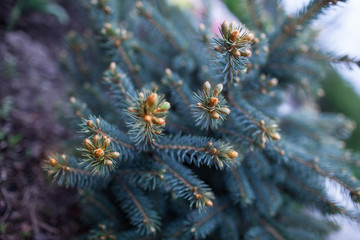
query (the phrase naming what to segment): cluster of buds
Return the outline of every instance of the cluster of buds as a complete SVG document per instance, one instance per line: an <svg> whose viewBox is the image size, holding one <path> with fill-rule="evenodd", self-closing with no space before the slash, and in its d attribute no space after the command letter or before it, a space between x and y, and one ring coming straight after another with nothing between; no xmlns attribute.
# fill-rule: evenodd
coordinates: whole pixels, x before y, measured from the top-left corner
<svg viewBox="0 0 360 240"><path fill-rule="evenodd" d="M199 192L197 187L195 186L191 189L194 195L195 199L195 207L199 209L206 207L212 207L213 205L213 203L211 199L215 197L210 193L206 192L202 193Z"/></svg>
<svg viewBox="0 0 360 240"><path fill-rule="evenodd" d="M132 138L137 145L141 143L153 144L154 139L159 137L161 135L166 122L166 117L170 108L170 103L164 100L162 96L160 96L155 92L151 92L146 91L142 92L139 92L137 97L130 102L130 106L127 110L130 117L136 121L128 124L131 128L129 132Z"/></svg>
<svg viewBox="0 0 360 240"><path fill-rule="evenodd" d="M229 25L227 21L224 21L221 25L220 29L221 37L215 40L216 44L213 49L220 53L225 53L230 54L233 58L237 58L241 57L245 58L250 57L252 53L249 48L251 43L254 39L254 34L248 33L241 27L237 26L235 22L231 22Z"/></svg>
<svg viewBox="0 0 360 240"><path fill-rule="evenodd" d="M263 149L264 148L267 141L267 139L278 141L282 138L278 132L278 125L273 123L274 124L266 125L264 120L263 119L259 121L259 124L262 130L261 134L260 143Z"/></svg>
<svg viewBox="0 0 360 240"><path fill-rule="evenodd" d="M124 29L120 29L119 27L114 26L114 24L108 23L108 22L104 24L104 28L102 28L101 32L104 36L112 41L113 41L114 45L117 46L121 45L122 42L132 37L132 34L126 31L128 30Z"/></svg>
<svg viewBox="0 0 360 240"><path fill-rule="evenodd" d="M106 136L102 136L98 134L95 134L92 139L88 138L84 140L84 152L85 153L82 155L86 157L85 161L89 161L91 166L95 167L101 164L109 167L112 168L114 164L113 160L119 157L121 153L112 151L111 147L110 146L111 142L110 138ZM87 124L89 127L93 127L94 123L90 120L88 120Z"/></svg>
<svg viewBox="0 0 360 240"><path fill-rule="evenodd" d="M93 0L90 2L98 8L105 12L106 14L110 14L112 13L112 9L107 5L108 0Z"/></svg>
<svg viewBox="0 0 360 240"><path fill-rule="evenodd" d="M225 144L216 144L216 145L211 142L208 142L205 147L205 151L206 151L211 155L214 160L215 164L221 169L224 167L224 163L228 165L234 163L236 158L239 156L238 152L234 150L229 146Z"/></svg>
<svg viewBox="0 0 360 240"><path fill-rule="evenodd" d="M211 89L211 85L207 80L203 85L202 91L195 95L196 100L200 101L194 106L193 105L194 115L196 119L196 124L200 126L202 129L206 129L210 126L212 128L217 128L220 123L224 120L226 116L230 114L230 109L226 105L226 101L221 94L223 88L223 84L217 84L212 91Z"/></svg>

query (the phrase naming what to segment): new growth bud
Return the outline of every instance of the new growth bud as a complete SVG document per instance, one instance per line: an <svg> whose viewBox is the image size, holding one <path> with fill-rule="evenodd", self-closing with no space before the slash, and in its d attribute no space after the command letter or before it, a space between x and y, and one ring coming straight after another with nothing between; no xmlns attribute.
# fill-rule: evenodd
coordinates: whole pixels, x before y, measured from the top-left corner
<svg viewBox="0 0 360 240"><path fill-rule="evenodd" d="M236 29L232 31L229 37L229 41L234 42L237 40L240 34L238 30Z"/></svg>

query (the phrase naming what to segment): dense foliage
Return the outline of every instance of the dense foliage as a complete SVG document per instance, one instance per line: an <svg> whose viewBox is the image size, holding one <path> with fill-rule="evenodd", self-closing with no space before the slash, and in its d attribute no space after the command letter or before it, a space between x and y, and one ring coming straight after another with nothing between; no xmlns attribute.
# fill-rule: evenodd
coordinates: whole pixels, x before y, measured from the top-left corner
<svg viewBox="0 0 360 240"><path fill-rule="evenodd" d="M85 218L93 228L86 237L92 239L321 239L335 227L324 216L341 214L355 221L360 220L357 212L350 212L327 196L325 186L327 179L340 186L353 202L360 202L360 183L347 168L358 161L355 155L344 150L342 140L347 138L354 126L351 122L339 115L320 112L316 104L317 97L324 94L319 86L330 61L354 60L321 52L314 47L314 32L308 28L310 22L326 9L340 3L326 0L314 0L294 17L285 16L278 1L239 1L239 5L246 13L241 20L246 24L222 22L216 35L209 32L211 20L206 11L199 27L195 26L196 19L164 0L135 2L127 1L96 0L82 2L81 12L88 20L90 29L81 34L71 32L67 39L69 51L62 61L71 81L71 102L79 119L83 141L76 149L68 149L70 154L53 156L48 159L45 169L59 184L79 188ZM210 2L204 1L205 6L210 9Z"/></svg>

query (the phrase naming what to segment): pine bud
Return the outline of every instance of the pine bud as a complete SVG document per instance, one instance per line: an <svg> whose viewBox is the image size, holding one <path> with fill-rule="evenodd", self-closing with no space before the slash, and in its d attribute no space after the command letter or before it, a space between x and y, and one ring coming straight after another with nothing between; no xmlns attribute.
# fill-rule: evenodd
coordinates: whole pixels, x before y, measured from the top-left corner
<svg viewBox="0 0 360 240"><path fill-rule="evenodd" d="M213 107L217 104L218 104L219 101L218 98L214 97L212 97L210 98L208 103L209 107Z"/></svg>
<svg viewBox="0 0 360 240"><path fill-rule="evenodd" d="M223 85L221 84L217 84L214 88L212 95L213 97L217 97L222 91L223 89Z"/></svg>
<svg viewBox="0 0 360 240"><path fill-rule="evenodd" d="M252 53L250 50L246 49L245 51L241 52L241 55L244 57L249 57L253 54Z"/></svg>
<svg viewBox="0 0 360 240"><path fill-rule="evenodd" d="M203 104L199 102L197 103L196 104L197 107L201 107Z"/></svg>
<svg viewBox="0 0 360 240"><path fill-rule="evenodd" d="M165 123L165 119L163 118L153 118L152 121L154 124L159 125L164 125Z"/></svg>
<svg viewBox="0 0 360 240"><path fill-rule="evenodd" d="M90 151L91 151L95 148L94 147L92 143L89 139L85 139L84 142L85 147Z"/></svg>
<svg viewBox="0 0 360 240"><path fill-rule="evenodd" d="M197 230L196 229L195 227L191 227L190 232L193 233Z"/></svg>
<svg viewBox="0 0 360 240"><path fill-rule="evenodd" d="M210 149L213 145L213 143L212 142L208 142L205 147L205 149Z"/></svg>
<svg viewBox="0 0 360 240"><path fill-rule="evenodd" d="M114 159L118 158L120 155L120 153L118 152L113 152L111 153L106 155L106 157Z"/></svg>
<svg viewBox="0 0 360 240"><path fill-rule="evenodd" d="M95 136L94 134L93 140L95 147L98 148L100 147L100 144L101 136L97 134Z"/></svg>
<svg viewBox="0 0 360 240"><path fill-rule="evenodd" d="M70 171L71 170L70 167L66 166L65 169L66 171Z"/></svg>
<svg viewBox="0 0 360 240"><path fill-rule="evenodd" d="M57 166L58 163L56 159L52 158L50 158L49 161L50 165L53 167Z"/></svg>
<svg viewBox="0 0 360 240"><path fill-rule="evenodd" d="M270 87L272 87L277 85L278 83L278 79L277 78L273 78L266 84Z"/></svg>
<svg viewBox="0 0 360 240"><path fill-rule="evenodd" d="M224 20L221 25L221 32L225 34L227 34L227 33L229 30L229 25L227 21L225 20Z"/></svg>
<svg viewBox="0 0 360 240"><path fill-rule="evenodd" d="M103 149L99 148L97 149L93 152L93 155L97 158L99 158L103 156L104 154L104 153Z"/></svg>
<svg viewBox="0 0 360 240"><path fill-rule="evenodd" d="M143 92L139 92L138 97L142 99L144 98L144 93Z"/></svg>
<svg viewBox="0 0 360 240"><path fill-rule="evenodd" d="M171 107L169 102L165 101L164 103L163 101L159 107L160 110L163 111L167 111Z"/></svg>
<svg viewBox="0 0 360 240"><path fill-rule="evenodd" d="M111 62L110 67L109 68L110 72L114 74L116 69L116 63L115 62Z"/></svg>
<svg viewBox="0 0 360 240"><path fill-rule="evenodd" d="M220 53L224 53L226 50L224 47L220 46L214 46L214 48L213 49L218 52Z"/></svg>
<svg viewBox="0 0 360 240"><path fill-rule="evenodd" d="M102 147L104 150L110 145L111 141L111 139L110 138L106 138L103 142Z"/></svg>
<svg viewBox="0 0 360 240"><path fill-rule="evenodd" d="M108 166L112 166L113 164L114 163L110 160L106 160L105 159L104 164Z"/></svg>
<svg viewBox="0 0 360 240"><path fill-rule="evenodd" d="M234 42L237 40L240 34L238 30L236 29L232 31L229 37L229 41Z"/></svg>
<svg viewBox="0 0 360 240"><path fill-rule="evenodd" d="M156 93L152 93L149 95L148 96L146 100L146 109L149 111L154 111L152 110L156 107L158 100L158 95Z"/></svg>
<svg viewBox="0 0 360 240"><path fill-rule="evenodd" d="M234 57L240 57L242 54L240 51L235 48L234 47L231 51L231 55Z"/></svg>
<svg viewBox="0 0 360 240"><path fill-rule="evenodd" d="M209 150L209 152L211 155L215 155L217 153L217 149L215 148L213 148Z"/></svg>
<svg viewBox="0 0 360 240"><path fill-rule="evenodd" d="M196 199L198 199L202 198L202 195L198 193L195 193L194 195Z"/></svg>
<svg viewBox="0 0 360 240"><path fill-rule="evenodd" d="M213 206L213 202L209 199L208 198L205 202L205 206L212 207Z"/></svg>
<svg viewBox="0 0 360 240"><path fill-rule="evenodd" d="M94 129L95 128L94 123L92 120L88 120L87 122L87 126L92 129Z"/></svg>
<svg viewBox="0 0 360 240"><path fill-rule="evenodd" d="M263 126L264 126L265 122L263 119L259 121L260 125Z"/></svg>
<svg viewBox="0 0 360 240"><path fill-rule="evenodd" d="M242 40L246 41L250 41L249 42L253 40L254 38L254 34L253 33L249 33L245 35L242 39Z"/></svg>
<svg viewBox="0 0 360 240"><path fill-rule="evenodd" d="M234 151L232 151L228 153L227 154L228 157L232 159L235 158L239 157L238 156L238 152L237 152L233 150Z"/></svg>
<svg viewBox="0 0 360 240"><path fill-rule="evenodd" d="M156 231L154 227L152 226L150 226L150 231L154 233Z"/></svg>
<svg viewBox="0 0 360 240"><path fill-rule="evenodd" d="M283 150L282 149L279 153L281 154L279 155L283 155L281 156L285 155L285 151Z"/></svg>
<svg viewBox="0 0 360 240"><path fill-rule="evenodd" d="M143 6L142 2L138 1L136 2L136 6L138 9L142 9L143 7Z"/></svg>
<svg viewBox="0 0 360 240"><path fill-rule="evenodd" d="M275 132L276 133L273 133L270 135L272 139L277 141L281 139L281 137L279 133Z"/></svg>
<svg viewBox="0 0 360 240"><path fill-rule="evenodd" d="M217 112L213 111L212 113L211 111L211 117L216 120L217 119L221 118L220 117L220 116Z"/></svg>
<svg viewBox="0 0 360 240"><path fill-rule="evenodd" d="M203 85L203 91L208 94L211 89L211 85L207 80Z"/></svg>
<svg viewBox="0 0 360 240"><path fill-rule="evenodd" d="M152 121L153 117L152 116L147 114L147 116L146 114L143 118L146 123L150 123Z"/></svg>
<svg viewBox="0 0 360 240"><path fill-rule="evenodd" d="M226 108L218 108L217 110L222 113L228 115L229 115L231 111L229 110L231 109L224 107Z"/></svg>

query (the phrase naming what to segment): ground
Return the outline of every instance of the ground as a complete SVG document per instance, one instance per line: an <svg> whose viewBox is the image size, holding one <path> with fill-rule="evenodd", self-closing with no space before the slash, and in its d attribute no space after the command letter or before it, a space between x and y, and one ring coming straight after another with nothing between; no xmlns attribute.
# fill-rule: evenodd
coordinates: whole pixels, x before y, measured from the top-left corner
<svg viewBox="0 0 360 240"><path fill-rule="evenodd" d="M80 233L82 228L79 218L79 211L76 201L76 190L58 187L51 183L42 169L42 162L51 153L61 151L64 141L71 137L68 130L58 122L58 117L68 113L65 78L58 67L58 57L64 49L63 37L71 29L81 30L81 22L77 18L76 11L67 1L59 1L66 9L72 20L68 25L61 25L55 17L36 12L31 12L23 14L12 31L6 31L7 20L10 11L14 5L15 0L2 0L0 11L0 239L70 239L76 234Z"/></svg>

